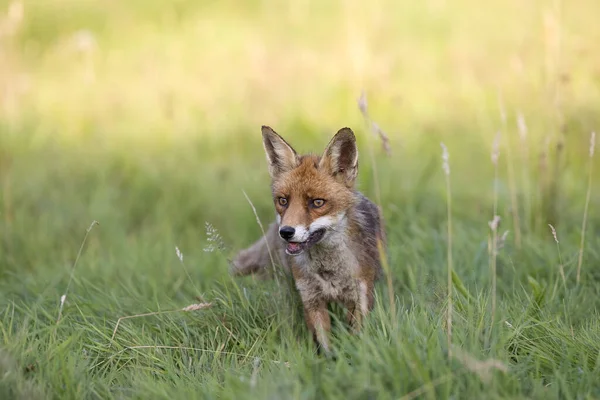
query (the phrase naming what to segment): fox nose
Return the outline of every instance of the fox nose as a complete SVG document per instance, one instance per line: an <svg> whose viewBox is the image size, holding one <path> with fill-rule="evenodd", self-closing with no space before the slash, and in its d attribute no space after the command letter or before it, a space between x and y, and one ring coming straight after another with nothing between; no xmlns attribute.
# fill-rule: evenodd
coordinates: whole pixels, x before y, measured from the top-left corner
<svg viewBox="0 0 600 400"><path fill-rule="evenodd" d="M280 228L279 233L280 235L283 239L288 240L292 238L295 234L295 230L293 227L289 226L284 226Z"/></svg>

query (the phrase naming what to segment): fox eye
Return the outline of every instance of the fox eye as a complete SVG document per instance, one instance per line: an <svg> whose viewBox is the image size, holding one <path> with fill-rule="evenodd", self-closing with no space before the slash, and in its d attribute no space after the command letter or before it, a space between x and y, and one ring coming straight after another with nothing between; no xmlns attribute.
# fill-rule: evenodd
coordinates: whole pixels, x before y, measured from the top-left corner
<svg viewBox="0 0 600 400"><path fill-rule="evenodd" d="M316 208L319 208L323 206L325 202L325 200L321 199L315 199L312 201L312 205Z"/></svg>
<svg viewBox="0 0 600 400"><path fill-rule="evenodd" d="M287 199L284 197L279 197L278 199L278 203L282 206L286 206L287 204Z"/></svg>

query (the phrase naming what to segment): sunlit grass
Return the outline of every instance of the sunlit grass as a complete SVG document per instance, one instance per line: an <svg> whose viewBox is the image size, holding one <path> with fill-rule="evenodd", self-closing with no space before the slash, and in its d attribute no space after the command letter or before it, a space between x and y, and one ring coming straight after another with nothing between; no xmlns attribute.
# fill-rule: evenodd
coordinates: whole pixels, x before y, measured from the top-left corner
<svg viewBox="0 0 600 400"><path fill-rule="evenodd" d="M599 23L600 6L590 0L569 4L512 1L481 4L471 0L403 2L202 2L31 0L23 3L22 20L15 11L0 22L0 325L0 398L516 398L594 398L600 389L599 253L600 198L594 182L600 163L589 163L589 134L600 126ZM381 204L386 221L390 278L378 283L376 305L361 336L350 336L334 307L333 344L341 356L335 363L316 356L303 323L300 304L284 282L230 278L227 271L233 254L256 239L274 215L259 127L267 122L302 151L319 151L339 127L350 126L356 132L360 151L359 189ZM498 129L510 137L515 182L510 183L504 153L492 165L489 148ZM369 117L385 131L392 151L389 156L366 126L356 101L364 90L368 99ZM441 141L451 149L452 207L448 210L440 147ZM496 213L500 218L494 242L494 286L488 256L488 222ZM447 301L452 293L452 350L447 337ZM560 237L559 254L547 224L554 226ZM513 221L520 223L520 247L515 244ZM447 221L451 220L451 269L449 265ZM91 220L100 222L80 245ZM500 92L507 125L497 109ZM188 306L206 303L211 306L189 311ZM2 2L0 14L7 16L8 3Z"/></svg>

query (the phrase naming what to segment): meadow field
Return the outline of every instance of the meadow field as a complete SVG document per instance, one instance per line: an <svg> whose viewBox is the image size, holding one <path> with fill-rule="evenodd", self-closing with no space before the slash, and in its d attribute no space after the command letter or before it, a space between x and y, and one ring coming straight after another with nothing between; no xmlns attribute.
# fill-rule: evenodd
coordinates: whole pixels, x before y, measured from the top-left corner
<svg viewBox="0 0 600 400"><path fill-rule="evenodd" d="M600 399L600 146L594 146L593 131L600 133L600 3L594 0L564 1L470 0L380 1L171 1L29 0L21 2L0 1L0 399L323 399ZM235 253L258 239L274 215L260 126L269 124L301 152L321 152L333 134L346 125L355 131L360 149L358 188L382 207L388 238L388 273L377 285L376 305L360 335L349 334L339 307L332 307L335 361L317 355L304 324L300 301L285 275L266 280L231 276L229 268Z"/></svg>

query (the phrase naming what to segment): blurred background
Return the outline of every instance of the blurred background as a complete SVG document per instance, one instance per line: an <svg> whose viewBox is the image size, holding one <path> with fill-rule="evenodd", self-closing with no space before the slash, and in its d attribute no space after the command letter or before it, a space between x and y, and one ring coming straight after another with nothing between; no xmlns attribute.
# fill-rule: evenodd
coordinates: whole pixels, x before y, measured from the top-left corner
<svg viewBox="0 0 600 400"><path fill-rule="evenodd" d="M274 217L259 126L267 123L300 150L320 152L337 129L350 125L358 136L361 154L360 189L374 199L379 193L394 242L418 227L425 237L443 234L446 215L440 141L449 147L457 224L467 224L484 243L492 213L494 170L490 157L495 136L500 132L498 191L502 230L520 231L522 237L534 231L547 236L547 223L553 223L577 244L585 196L590 132L600 126L600 56L596 48L600 40L600 5L595 1L517 1L429 0L421 2L368 1L168 1L32 0L0 3L0 166L3 275L53 269L62 280L85 229L95 219L101 226L88 242L90 269L109 282L117 274L151 269L162 270L177 244L195 259L194 267L202 279L227 274L227 258L261 235L250 206L243 195L245 190L265 225ZM205 230L207 222L220 234L229 251L226 258L211 259ZM357 104L363 93L371 120L366 121ZM373 158L377 161L377 179L373 179ZM592 204L598 204L598 192L592 194ZM590 219L599 217L592 206Z"/></svg>

